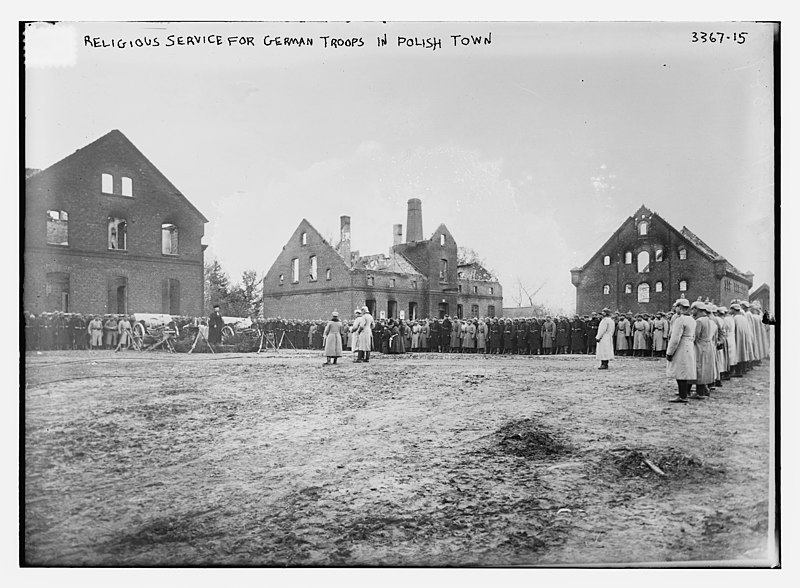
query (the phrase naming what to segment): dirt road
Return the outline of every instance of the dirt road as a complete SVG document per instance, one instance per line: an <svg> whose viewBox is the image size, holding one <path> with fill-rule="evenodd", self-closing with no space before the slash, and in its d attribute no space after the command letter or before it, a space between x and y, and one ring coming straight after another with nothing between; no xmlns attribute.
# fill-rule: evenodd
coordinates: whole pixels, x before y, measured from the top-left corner
<svg viewBox="0 0 800 588"><path fill-rule="evenodd" d="M748 565L767 557L770 444L770 362L741 379L726 382L708 401L679 405L669 403L677 388L665 375L665 360L628 358L613 361L609 372L599 371L592 356L498 357L426 354L375 357L370 363L324 367L318 353L188 355L97 352L51 352L26 358L28 387L25 392L25 544L28 563L52 565L532 565L633 562L691 562L719 560Z"/></svg>

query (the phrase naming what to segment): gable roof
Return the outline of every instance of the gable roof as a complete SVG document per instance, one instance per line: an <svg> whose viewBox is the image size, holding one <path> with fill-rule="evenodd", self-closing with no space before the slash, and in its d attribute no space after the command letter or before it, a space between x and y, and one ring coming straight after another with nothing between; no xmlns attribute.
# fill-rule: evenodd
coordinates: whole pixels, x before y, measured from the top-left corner
<svg viewBox="0 0 800 588"><path fill-rule="evenodd" d="M642 216L652 217L656 217L670 230L682 237L700 253L705 257L712 261L723 259L725 262L726 271L735 275L746 281L749 280L749 275L739 270L709 246L693 232L685 226L679 231L675 228L659 214L649 210L643 203L638 210L631 216L624 220L619 227L611 236L583 266L576 267L571 271L580 271L612 243L614 242L627 223Z"/></svg>
<svg viewBox="0 0 800 588"><path fill-rule="evenodd" d="M111 131L85 146L76 150L75 152L63 158L47 168L38 172L27 176L26 181L36 177L52 169L66 165L74 158L80 155L84 155L93 151L112 141L120 141L147 164L156 177L165 183L169 191L183 201L204 223L209 221L183 194L122 132L117 129Z"/></svg>
<svg viewBox="0 0 800 588"><path fill-rule="evenodd" d="M409 260L399 253L392 251L390 255L379 254L360 257L355 268L356 269L365 269L369 271L385 271L404 274L414 275L424 277Z"/></svg>
<svg viewBox="0 0 800 588"><path fill-rule="evenodd" d="M464 264L460 264L457 266L459 278L474 281L497 281L495 277L484 267L479 263L474 261Z"/></svg>

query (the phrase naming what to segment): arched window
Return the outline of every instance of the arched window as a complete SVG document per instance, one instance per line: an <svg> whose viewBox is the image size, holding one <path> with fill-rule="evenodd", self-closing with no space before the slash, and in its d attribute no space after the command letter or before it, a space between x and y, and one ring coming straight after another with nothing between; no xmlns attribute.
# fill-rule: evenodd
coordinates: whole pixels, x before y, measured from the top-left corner
<svg viewBox="0 0 800 588"><path fill-rule="evenodd" d="M60 210L48 210L46 224L46 243L52 245L59 245L68 246L68 212Z"/></svg>
<svg viewBox="0 0 800 588"><path fill-rule="evenodd" d="M624 285L624 293L627 294L631 294L632 292L632 285L628 283Z"/></svg>
<svg viewBox="0 0 800 588"><path fill-rule="evenodd" d="M327 269L326 270L326 280L331 280L331 269L329 268Z"/></svg>
<svg viewBox="0 0 800 588"><path fill-rule="evenodd" d="M128 197L132 197L133 187L132 179L128 177L122 177L121 186L122 191L122 195Z"/></svg>
<svg viewBox="0 0 800 588"><path fill-rule="evenodd" d="M662 262L663 260L663 250L659 248L660 249L656 249L655 254L655 261L658 262Z"/></svg>
<svg viewBox="0 0 800 588"><path fill-rule="evenodd" d="M440 246L445 246L446 242L446 237L444 234L440 234Z"/></svg>
<svg viewBox="0 0 800 588"><path fill-rule="evenodd" d="M605 295L609 295L610 293L610 285L606 284L604 285L603 286L603 294Z"/></svg>
<svg viewBox="0 0 800 588"><path fill-rule="evenodd" d="M686 280L681 280L679 283L679 290L682 292L686 292L688 288L688 285Z"/></svg>
<svg viewBox="0 0 800 588"><path fill-rule="evenodd" d="M603 257L603 265L608 266L610 265L610 256L607 255Z"/></svg>
<svg viewBox="0 0 800 588"><path fill-rule="evenodd" d="M307 233L305 232L304 231L301 235L301 245L304 246L308 244Z"/></svg>
<svg viewBox="0 0 800 588"><path fill-rule="evenodd" d="M279 277L279 284L281 287L284 283L284 274L280 274Z"/></svg>
<svg viewBox="0 0 800 588"><path fill-rule="evenodd" d="M684 247L680 247L678 251L680 261L681 260L686 260L687 258L687 251Z"/></svg>
<svg viewBox="0 0 800 588"><path fill-rule="evenodd" d="M626 251L624 255L624 263L627 264L631 264L632 262L632 252L628 251Z"/></svg>
<svg viewBox="0 0 800 588"><path fill-rule="evenodd" d="M640 236L642 236L647 235L648 229L648 223L645 221L641 221L638 226L638 232Z"/></svg>
<svg viewBox="0 0 800 588"><path fill-rule="evenodd" d="M299 280L299 258L292 258L291 265L292 283L297 283Z"/></svg>
<svg viewBox="0 0 800 588"><path fill-rule="evenodd" d="M660 281L659 281L655 283L655 291L658 292L662 292L663 290L663 283Z"/></svg>
<svg viewBox="0 0 800 588"><path fill-rule="evenodd" d="M650 256L648 251L640 251L637 257L638 272L645 273L650 271Z"/></svg>
<svg viewBox="0 0 800 588"><path fill-rule="evenodd" d="M638 286L637 292L638 290L638 303L645 303L649 302L650 288L649 284L643 283Z"/></svg>
<svg viewBox="0 0 800 588"><path fill-rule="evenodd" d="M312 282L317 280L317 257L313 254L309 259L309 278Z"/></svg>

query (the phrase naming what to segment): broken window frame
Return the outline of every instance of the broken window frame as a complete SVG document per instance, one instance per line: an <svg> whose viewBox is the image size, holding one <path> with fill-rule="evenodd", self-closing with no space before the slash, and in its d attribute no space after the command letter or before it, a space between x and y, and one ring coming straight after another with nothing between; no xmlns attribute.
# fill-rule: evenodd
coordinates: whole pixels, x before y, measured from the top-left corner
<svg viewBox="0 0 800 588"><path fill-rule="evenodd" d="M179 238L178 226L173 223L162 223L162 244L161 251L162 255L171 256L178 256L179 252L178 247L178 236ZM165 240L166 235L170 235L166 241ZM169 247L164 247L168 241Z"/></svg>
<svg viewBox="0 0 800 588"><path fill-rule="evenodd" d="M127 251L127 219L119 217L115 217L109 216L107 226L108 250L113 251ZM122 227L122 231L120 231L120 227Z"/></svg>
<svg viewBox="0 0 800 588"><path fill-rule="evenodd" d="M60 246L65 247L69 246L69 216L66 211L58 209L51 209L46 211L47 216L46 223L46 232L45 237L47 246L48 245ZM65 240L57 242L55 241L50 241L50 227L54 224L58 225L62 223L65 229ZM59 218L54 217L54 212L57 217Z"/></svg>

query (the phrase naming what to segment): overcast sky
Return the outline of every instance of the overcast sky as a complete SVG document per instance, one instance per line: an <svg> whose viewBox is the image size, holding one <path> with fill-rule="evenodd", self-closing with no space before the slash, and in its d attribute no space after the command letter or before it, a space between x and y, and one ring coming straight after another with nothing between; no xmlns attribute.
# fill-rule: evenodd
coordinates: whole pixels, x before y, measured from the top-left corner
<svg viewBox="0 0 800 588"><path fill-rule="evenodd" d="M365 255L389 251L393 223L406 223L406 199L421 197L425 235L446 223L458 244L475 249L502 281L506 306L516 306L519 282L530 292L542 286L534 301L571 311L576 303L569 268L583 264L642 203L679 229L685 225L741 270L754 272L754 286L773 282L774 192L772 25L748 24L440 23L432 24L330 23L94 24L64 25L54 68L29 63L26 72L26 166L44 168L115 128L121 131L211 220L206 227L207 261L216 257L235 281L246 268L264 274L303 217L325 236L338 239L339 215L351 215L353 248ZM169 35L221 35L223 45L167 46ZM158 38L160 47L85 47L86 37L108 41ZM264 46L264 36L314 38L312 47ZM397 36L441 39L442 48L397 47ZM451 35L489 35L492 44L454 47ZM364 39L362 47L324 47L322 36ZM692 42L692 31L724 32L723 43ZM228 46L228 36L253 36L254 46ZM740 31L749 33L741 45L731 38ZM388 46L377 47L377 37L386 34Z"/></svg>

